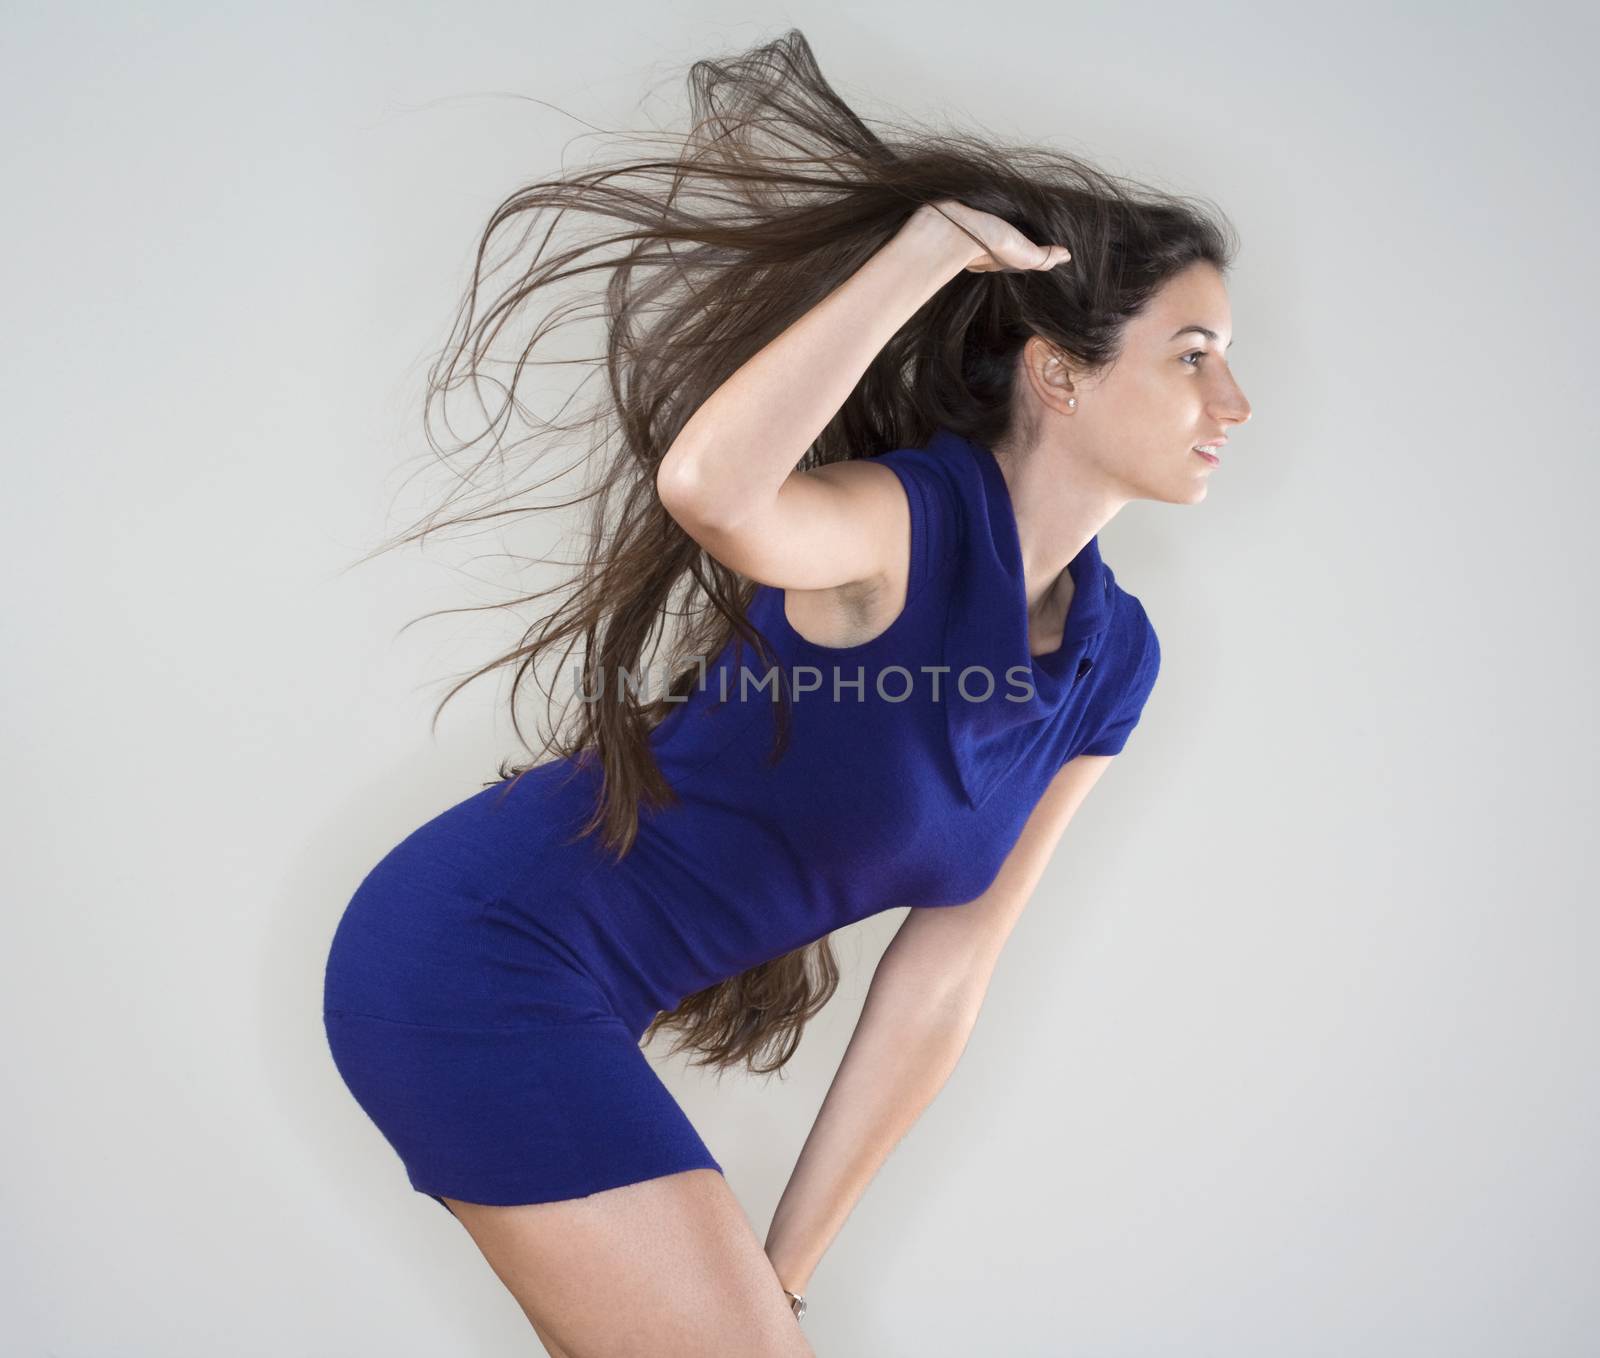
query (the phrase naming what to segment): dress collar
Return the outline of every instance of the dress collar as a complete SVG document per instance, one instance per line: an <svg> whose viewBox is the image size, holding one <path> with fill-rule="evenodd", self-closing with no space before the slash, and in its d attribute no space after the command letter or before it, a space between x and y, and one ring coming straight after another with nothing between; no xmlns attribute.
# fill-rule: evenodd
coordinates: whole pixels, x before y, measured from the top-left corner
<svg viewBox="0 0 1600 1358"><path fill-rule="evenodd" d="M1047 740L1055 716L1086 690L1083 679L1114 613L1114 575L1101 559L1097 536L1090 539L1068 565L1075 587L1058 648L1042 655L1030 656L1026 585L1013 503L993 451L941 425L927 445L930 452L952 462L964 499L965 542L953 581L945 637L950 691L945 696L949 742L969 804L977 808L1034 744ZM956 678L969 666L985 666L993 676L994 690L988 698L965 698ZM1031 696L1019 696L1023 687L1011 676L1015 666L1031 676ZM980 695L988 685L982 675L972 675L965 690Z"/></svg>
<svg viewBox="0 0 1600 1358"><path fill-rule="evenodd" d="M995 454L988 447L940 426L928 447L943 456L966 457L976 464L984 487L983 506L971 505L971 515L980 529L987 523L987 533L970 534L974 547L1003 571L1013 584L1013 594L1026 628L1027 611L1026 584L1018 529L1011 494ZM1101 558L1098 535L1092 536L1067 566L1074 582L1074 592L1065 621L1062 642L1057 649L1032 659L1047 670L1072 643L1102 631L1110 624L1113 576Z"/></svg>

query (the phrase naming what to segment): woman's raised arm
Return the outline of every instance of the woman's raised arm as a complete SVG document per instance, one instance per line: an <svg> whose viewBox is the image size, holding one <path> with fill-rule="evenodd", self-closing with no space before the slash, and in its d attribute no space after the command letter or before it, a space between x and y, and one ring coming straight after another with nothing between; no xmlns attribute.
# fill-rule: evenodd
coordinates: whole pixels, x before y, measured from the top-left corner
<svg viewBox="0 0 1600 1358"><path fill-rule="evenodd" d="M903 497L889 469L844 462L802 473L795 468L893 335L944 285L967 268L990 269L996 260L1021 269L1060 262L1065 253L1033 244L1000 219L949 201L919 207L890 240L836 288L733 372L692 414L657 467L656 488L667 511L719 562L750 579L784 589L825 589L883 576L891 570L895 516L904 514Z"/></svg>

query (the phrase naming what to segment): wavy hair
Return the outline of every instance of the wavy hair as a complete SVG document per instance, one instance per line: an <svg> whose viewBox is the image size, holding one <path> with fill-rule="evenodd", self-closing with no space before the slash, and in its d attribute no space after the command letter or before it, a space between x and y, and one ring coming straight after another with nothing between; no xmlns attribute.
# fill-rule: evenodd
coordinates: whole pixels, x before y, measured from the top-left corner
<svg viewBox="0 0 1600 1358"><path fill-rule="evenodd" d="M690 130L635 134L636 152L516 189L493 210L479 237L471 280L446 346L430 370L422 420L429 446L459 478L457 490L419 524L361 559L463 524L512 525L545 511L592 500L584 560L557 586L446 613L520 607L563 594L512 647L459 679L434 712L480 675L509 670L511 726L534 760L499 766L498 780L514 782L548 755L594 762L602 774L593 811L581 827L619 860L635 842L640 808L677 802L648 745L649 732L673 707L603 677L641 671L665 647L668 696L686 695L700 671L690 658L712 658L737 636L770 662L769 642L745 617L756 586L707 554L662 507L654 485L658 464L691 414L737 369L863 265L921 204L952 198L1007 220L1034 241L1067 245L1071 266L1045 271L964 271L939 290L887 343L796 467L801 469L924 442L940 424L993 448L1013 432L1013 392L1021 346L1037 333L1089 373L1115 362L1126 325L1169 278L1197 260L1227 272L1237 248L1227 220L1198 200L1142 187L1054 149L1005 144L967 129L866 121L835 94L798 29L732 58L698 60L689 69ZM651 1022L644 1039L671 1028L700 1065L780 1072L840 979L827 937L689 996ZM510 489L512 457L525 443L554 444L586 432L591 486L574 500L528 506ZM539 668L563 644L562 663L581 640L582 700L575 723L565 707L535 753L517 719L517 691ZM533 412L517 392L539 362L604 371L605 389L568 420ZM534 359L562 323L586 316L604 319L603 354ZM456 438L446 407L462 387L472 394L473 436L439 443L434 418ZM490 461L501 469L485 504L448 514ZM789 704L784 692L775 710L772 762L787 748ZM490 263L491 247L504 238L511 246L503 263ZM491 277L509 264L510 278L485 298ZM454 464L476 447L473 466ZM508 382L491 374L509 362Z"/></svg>

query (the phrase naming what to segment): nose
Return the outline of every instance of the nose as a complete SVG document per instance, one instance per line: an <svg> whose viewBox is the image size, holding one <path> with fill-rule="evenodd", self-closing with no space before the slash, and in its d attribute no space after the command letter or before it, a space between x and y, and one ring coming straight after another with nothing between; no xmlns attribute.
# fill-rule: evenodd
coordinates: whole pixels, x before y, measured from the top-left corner
<svg viewBox="0 0 1600 1358"><path fill-rule="evenodd" d="M1216 402L1213 413L1215 418L1230 425L1241 425L1249 421L1253 412L1251 404L1236 383L1230 383L1230 390Z"/></svg>

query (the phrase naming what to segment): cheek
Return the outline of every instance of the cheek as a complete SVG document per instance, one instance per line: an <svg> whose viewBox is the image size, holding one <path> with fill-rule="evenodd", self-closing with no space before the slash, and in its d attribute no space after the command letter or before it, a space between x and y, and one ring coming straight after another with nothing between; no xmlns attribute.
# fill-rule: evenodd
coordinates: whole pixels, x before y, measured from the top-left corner
<svg viewBox="0 0 1600 1358"><path fill-rule="evenodd" d="M1150 425L1180 417L1199 403L1201 379L1184 371L1180 365L1174 371L1161 368L1146 369L1130 376L1120 385L1108 390L1109 404L1118 411L1121 418Z"/></svg>
<svg viewBox="0 0 1600 1358"><path fill-rule="evenodd" d="M1136 441L1151 448L1168 448L1175 438L1179 443L1192 435L1205 407L1201 380L1152 380L1142 384L1136 399L1125 400L1121 414L1124 428L1134 434Z"/></svg>
<svg viewBox="0 0 1600 1358"><path fill-rule="evenodd" d="M1204 402L1202 378L1170 374L1158 369L1135 371L1126 367L1092 393L1087 415L1078 426L1080 448L1086 444L1102 467L1128 475L1170 473L1175 461L1180 463L1203 417Z"/></svg>

